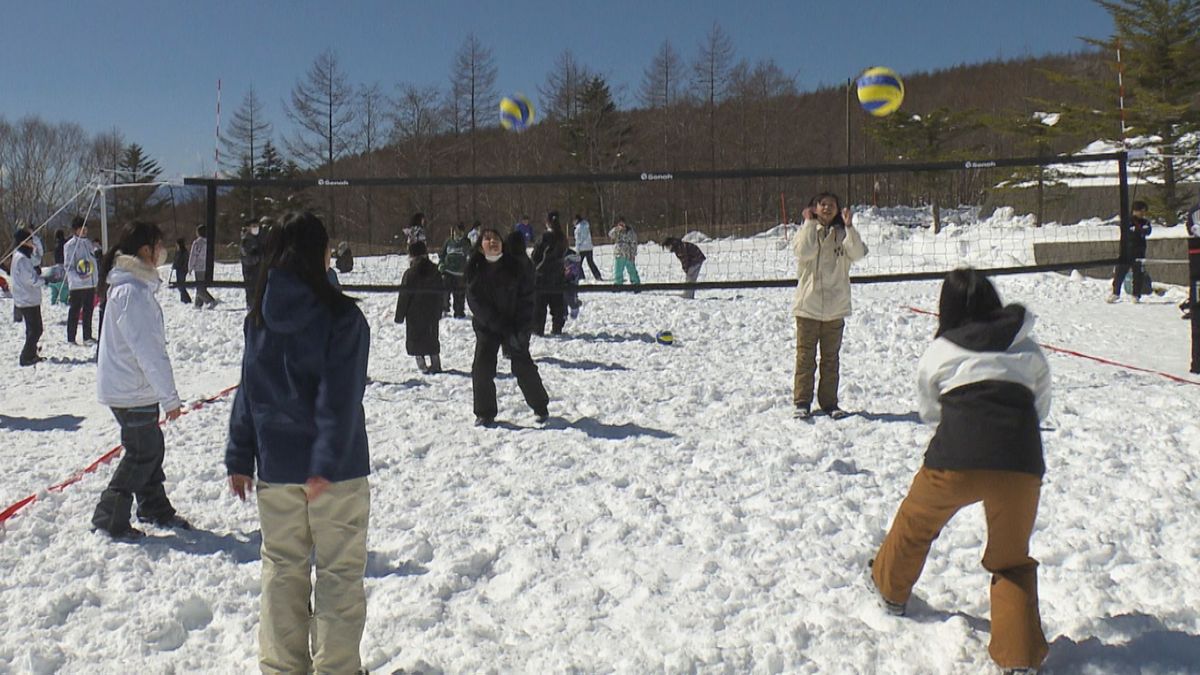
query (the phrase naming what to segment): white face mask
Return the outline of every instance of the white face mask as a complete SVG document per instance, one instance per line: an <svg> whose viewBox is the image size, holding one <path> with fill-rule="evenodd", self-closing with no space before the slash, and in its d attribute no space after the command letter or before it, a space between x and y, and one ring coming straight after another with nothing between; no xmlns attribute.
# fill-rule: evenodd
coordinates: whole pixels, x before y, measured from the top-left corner
<svg viewBox="0 0 1200 675"><path fill-rule="evenodd" d="M491 255L485 254L485 259L489 262L494 263L501 259L503 254L502 252L493 256Z"/></svg>

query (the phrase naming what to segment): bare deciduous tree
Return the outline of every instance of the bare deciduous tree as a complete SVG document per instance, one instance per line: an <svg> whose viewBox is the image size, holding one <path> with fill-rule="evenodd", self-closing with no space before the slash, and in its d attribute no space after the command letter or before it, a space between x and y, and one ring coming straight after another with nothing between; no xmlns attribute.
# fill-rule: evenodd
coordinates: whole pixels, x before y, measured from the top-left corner
<svg viewBox="0 0 1200 675"><path fill-rule="evenodd" d="M683 89L683 63L681 57L671 44L669 40L665 40L644 73L639 97L643 106L649 109L668 108L681 101Z"/></svg>
<svg viewBox="0 0 1200 675"><path fill-rule="evenodd" d="M547 74L546 82L538 88L544 118L561 122L569 121L578 116L580 95L591 79L592 75L587 67L579 63L571 51L567 48L556 59L554 70Z"/></svg>
<svg viewBox="0 0 1200 675"><path fill-rule="evenodd" d="M454 126L456 133L464 130L468 133L471 175L475 177L477 166L477 130L483 117L485 106L493 106L496 101L495 83L497 76L497 68L491 50L483 46L479 38L472 33L467 35L454 58L451 75L451 107L454 117ZM471 194L471 209L473 216L477 211L477 189L472 185Z"/></svg>
<svg viewBox="0 0 1200 675"><path fill-rule="evenodd" d="M734 52L733 43L718 23L714 22L713 26L700 46L695 60L692 65L693 75L693 89L697 98L704 102L709 120L709 139L710 169L715 169L717 164L716 119L717 105L725 99L728 91L730 71ZM711 210L709 216L709 223L716 223L719 217L717 211L717 194L716 181L712 180L710 186Z"/></svg>

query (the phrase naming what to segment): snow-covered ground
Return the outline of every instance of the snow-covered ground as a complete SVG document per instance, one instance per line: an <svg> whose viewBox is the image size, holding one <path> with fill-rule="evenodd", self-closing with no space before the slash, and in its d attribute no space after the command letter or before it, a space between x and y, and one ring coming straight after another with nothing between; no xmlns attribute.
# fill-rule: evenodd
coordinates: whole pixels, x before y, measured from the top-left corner
<svg viewBox="0 0 1200 675"><path fill-rule="evenodd" d="M537 429L511 378L500 379L500 428L473 428L469 372L473 341L468 320L442 321L444 375L421 376L403 350L403 327L391 323L394 295L363 297L373 331L367 410L373 466L367 628L361 651L371 672L615 672L988 673L988 575L979 565L985 533L979 507L961 512L936 543L907 619L890 618L876 607L863 572L918 466L931 431L916 421L913 387L916 361L931 337L935 320L906 308L935 308L938 283L856 286L842 357L842 402L861 415L801 424L790 417L794 339L789 290L703 292L694 302L663 293L584 295L583 312L562 338L534 340L533 351L552 399L550 423ZM65 308L47 306L43 353L52 359L34 369L16 368L22 326L2 321L0 443L6 460L0 508L36 491L40 498L6 523L0 548L0 673L245 672L255 671L260 570L256 508L227 494L222 463L230 399L218 400L166 426L168 491L178 510L200 528L191 533L154 530L138 545L114 544L88 530L91 510L113 467L107 466L60 492L43 492L116 445L119 433L110 413L95 402L91 350L64 345ZM1200 671L1200 387L1053 353L1054 405L1044 433L1048 469L1032 552L1040 561L1041 612L1051 647L1047 673L1179 673ZM1005 300L1024 302L1039 315L1039 341L1200 381L1187 373L1188 325L1177 318L1181 288L1139 304L1106 305L1107 282L1045 273L997 280ZM236 383L241 353L242 294L225 289L215 311L196 311L162 289L171 353L183 398L196 401ZM365 260L344 282L392 281L400 260ZM665 328L675 333L675 347L658 346L652 336ZM992 254L964 243L964 259L981 260Z"/></svg>

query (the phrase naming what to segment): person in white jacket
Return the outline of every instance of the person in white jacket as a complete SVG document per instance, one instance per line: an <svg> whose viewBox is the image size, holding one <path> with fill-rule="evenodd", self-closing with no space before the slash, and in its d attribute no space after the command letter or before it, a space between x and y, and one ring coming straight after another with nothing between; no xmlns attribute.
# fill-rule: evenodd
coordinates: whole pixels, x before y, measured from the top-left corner
<svg viewBox="0 0 1200 675"><path fill-rule="evenodd" d="M41 257L37 252L36 240L27 229L21 228L14 233L14 241L18 245L13 254L10 274L11 290L14 302L15 318L25 324L25 342L19 357L19 366L31 366L42 360L38 353L38 343L43 332L43 323L41 313L41 288L46 285L38 270Z"/></svg>
<svg viewBox="0 0 1200 675"><path fill-rule="evenodd" d="M95 289L97 282L97 263L93 251L92 243L87 237L88 229L83 218L76 216L71 224L74 235L64 246L64 263L69 291L69 304L67 324L67 341L71 343L75 342L79 320L83 322L83 340L90 343L93 339L92 320L95 303Z"/></svg>
<svg viewBox="0 0 1200 675"><path fill-rule="evenodd" d="M191 246L188 264L189 271L193 273L197 282L195 304L196 308L203 308L206 304L210 307L215 307L217 302L207 289L207 226L201 225L196 228L196 237Z"/></svg>
<svg viewBox="0 0 1200 675"><path fill-rule="evenodd" d="M797 340L793 398L796 418L809 418L813 399L818 350L820 354L820 380L817 395L817 403L831 418L839 419L847 415L839 406L840 351L846 317L851 313L850 266L867 255L868 249L853 224L852 211L842 207L836 195L825 191L813 198L803 212L804 222L792 241L798 263L798 280L793 311L796 320Z"/></svg>
<svg viewBox="0 0 1200 675"><path fill-rule="evenodd" d="M604 280L594 258L594 246L590 229L590 223L580 214L574 214L574 227L575 251L580 255L581 261L586 261L595 280Z"/></svg>
<svg viewBox="0 0 1200 675"><path fill-rule="evenodd" d="M134 222L123 226L118 243L105 256L106 277L99 286L106 295L98 358L97 385L99 403L110 407L120 426L124 453L91 518L93 527L116 540L134 540L145 535L129 524L132 502L136 497L138 521L179 529L192 529L189 523L177 514L165 492L163 464L166 444L158 422L161 405L169 422L182 415L182 404L175 385L172 367L167 353L162 309L155 296L161 284L156 268L166 262L166 250L160 228L152 223Z"/></svg>
<svg viewBox="0 0 1200 675"><path fill-rule="evenodd" d="M1051 374L1045 355L1030 335L1035 317L1019 304L1004 306L991 282L978 270L958 269L948 274L940 294L938 334L919 362L917 390L921 420L937 426L923 462L895 516L890 530L871 565L872 578L888 612L902 616L933 542L949 520L964 507L981 501L987 525L987 541L981 564L991 575L991 623L990 656L1005 673L1036 673L1048 651L1038 608L1037 561L1029 556L1029 543L1034 527L1045 465L1039 426L1051 409Z"/></svg>

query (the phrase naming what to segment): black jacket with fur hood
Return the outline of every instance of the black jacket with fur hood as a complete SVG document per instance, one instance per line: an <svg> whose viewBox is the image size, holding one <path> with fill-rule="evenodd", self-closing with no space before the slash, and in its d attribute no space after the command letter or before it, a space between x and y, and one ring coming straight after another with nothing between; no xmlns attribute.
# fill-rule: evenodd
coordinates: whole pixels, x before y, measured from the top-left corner
<svg viewBox="0 0 1200 675"><path fill-rule="evenodd" d="M925 456L925 466L934 469L962 470L981 469L1016 471L1042 476L1045 470L1039 426L1050 410L1050 372L1045 356L1029 335L1036 319L1020 305L1010 305L978 320L948 331L934 341L923 356L918 367L918 391L921 417L926 423L938 425Z"/></svg>

